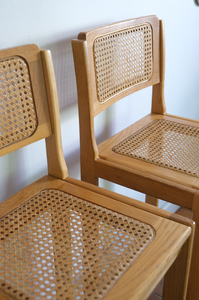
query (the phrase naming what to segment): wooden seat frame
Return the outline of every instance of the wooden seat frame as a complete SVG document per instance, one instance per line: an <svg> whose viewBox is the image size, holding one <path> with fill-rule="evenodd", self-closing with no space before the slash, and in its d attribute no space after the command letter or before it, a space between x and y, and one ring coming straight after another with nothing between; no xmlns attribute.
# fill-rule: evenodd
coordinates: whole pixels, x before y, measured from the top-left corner
<svg viewBox="0 0 199 300"><path fill-rule="evenodd" d="M164 94L165 70L165 51L164 22L155 16L149 16L125 21L113 24L86 32L82 32L78 35L78 39L72 41L78 93L80 132L81 162L81 180L98 185L98 178L102 178L146 194L146 202L154 205L158 205L158 199L162 199L175 204L192 210L193 214L193 219L196 223L196 238L194 242L193 258L192 262L188 295L188 299L199 299L199 250L199 203L198 199L199 195L199 179L182 172L178 172L172 169L166 168L117 153L113 151L113 147L131 135L137 132L155 120L162 120L192 127L198 130L199 126L199 122L170 115L166 113ZM152 56L153 60L152 65L152 75L150 79L123 89L110 97L103 102L98 101L98 96L96 74L96 70L93 45L96 40L108 35L113 35L140 25L141 24L150 24L152 31ZM108 107L119 100L131 94L148 86L152 86L152 104L151 113L142 119L98 145L96 141L94 127L94 118L100 113Z"/></svg>
<svg viewBox="0 0 199 300"><path fill-rule="evenodd" d="M72 237L66 240L65 232L60 217L65 215L66 207L62 205L62 209L53 204L49 210L47 205L51 205L50 199L44 202L39 210L38 205L39 197L51 190L64 195L69 195L67 201L76 201L80 198L87 202L89 207L101 207L104 211L109 210L109 214L122 214L126 218L132 218L153 228L155 234L153 239L150 243L127 269L124 273L105 294L103 299L147 299L150 294L161 278L165 275L163 300L186 299L186 294L189 272L194 232L194 223L186 218L182 218L149 205L102 189L95 186L69 177L63 153L61 139L59 112L56 84L51 54L49 50L41 51L36 44L0 51L0 62L11 57L20 57L27 63L37 119L37 128L31 136L10 143L0 148L0 157L41 139L45 138L48 164L48 174L17 193L0 204L0 246L2 250L0 254L1 275L0 280L0 296L1 300L14 299L35 299L36 289L43 289L44 282L49 279L44 277L39 280L30 277L30 284L34 294L27 294L28 287L22 283L31 273L37 260L41 244L41 258L45 249L49 255L56 254L54 261L61 259L65 250L69 251L68 257L59 267L55 266L55 275L51 279L56 291L55 297L61 299L80 299L73 296L73 273L65 270L65 264L70 266L72 253L75 248L71 241ZM99 230L98 222L93 221L93 225L83 229L81 237L83 243L79 253L86 251L84 244L89 231L96 230L96 237ZM23 267L18 272L20 287L12 286L13 280L11 276L5 283L4 273L8 276L19 265ZM39 223L39 236L34 238L26 235L29 225L35 227L42 217L44 227ZM21 247L16 246L16 252L11 251L11 261L5 265L5 257L9 252L7 243L11 242L13 248L22 238ZM27 250L28 264L33 260L34 265L28 266L28 273L24 273L24 263L23 258ZM63 291L68 288L72 291L71 295L59 293L59 288ZM45 272L41 267L41 261L35 274L37 278L41 272ZM46 225L50 221L53 225L48 227L49 238L46 237ZM45 234L45 245L43 246L40 235ZM15 262L15 257L21 251L20 261ZM66 284L64 280L65 271L70 281ZM40 295L40 299L46 299L46 292ZM98 245L93 242L90 247L95 249ZM52 209L55 215L54 220L50 217ZM53 229L56 223L59 228L57 232ZM92 271L95 265L86 268ZM29 238L36 242L29 244ZM27 211L32 206L32 213ZM57 283L57 275L59 279L59 287ZM3 228L5 219L5 233ZM53 267L49 267L52 273ZM83 269L82 274L87 271Z"/></svg>

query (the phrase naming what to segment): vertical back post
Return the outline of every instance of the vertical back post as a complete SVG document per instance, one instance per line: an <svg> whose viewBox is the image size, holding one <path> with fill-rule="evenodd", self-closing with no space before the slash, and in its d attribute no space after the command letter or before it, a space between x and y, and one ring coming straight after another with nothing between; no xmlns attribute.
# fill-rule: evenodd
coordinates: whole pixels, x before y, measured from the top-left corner
<svg viewBox="0 0 199 300"><path fill-rule="evenodd" d="M49 108L51 120L52 130L52 135L46 139L46 146L48 165L48 174L56 177L61 179L65 179L68 175L68 171L64 157L62 145L60 120L58 100L56 83L53 65L51 53L48 49L45 51L41 51L42 60L46 87L48 99Z"/></svg>
<svg viewBox="0 0 199 300"><path fill-rule="evenodd" d="M73 40L72 42L74 61L76 74L76 78L78 90L78 107L79 111L80 133L81 155L81 173L86 174L86 180L93 184L98 185L98 179L95 175L94 166L94 162L98 157L98 150L96 141L95 137L94 126L94 117L92 103L89 102L90 92L88 86L89 75L87 71L86 64L88 64L87 53L87 47L85 41L77 40ZM82 175L82 180L86 181L85 179Z"/></svg>
<svg viewBox="0 0 199 300"><path fill-rule="evenodd" d="M166 107L164 95L165 74L165 45L164 26L164 21L162 20L159 21L160 31L160 83L157 84L153 86L152 101L152 107L151 112L154 113L161 114L165 114L166 112Z"/></svg>

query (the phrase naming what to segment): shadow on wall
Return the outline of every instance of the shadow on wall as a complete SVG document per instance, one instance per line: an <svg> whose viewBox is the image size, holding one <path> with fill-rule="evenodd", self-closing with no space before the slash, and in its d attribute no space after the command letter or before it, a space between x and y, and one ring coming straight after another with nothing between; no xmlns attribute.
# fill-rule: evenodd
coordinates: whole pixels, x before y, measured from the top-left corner
<svg viewBox="0 0 199 300"><path fill-rule="evenodd" d="M52 54L53 61L56 79L59 101L60 111L67 108L72 105L77 105L77 95L76 82L73 58L71 42L71 38L67 40L63 40L58 42L54 44L47 45L47 49L50 49Z"/></svg>
<svg viewBox="0 0 199 300"><path fill-rule="evenodd" d="M3 168L4 173L0 172L1 184L3 188L1 188L0 202L9 197L14 193L17 192L23 187L24 183L21 179L20 181L19 178L23 178L24 173L24 169L21 163L20 163L22 151L18 150L5 156L4 162L1 166L1 172ZM9 171L5 173L5 169ZM17 175L16 177L16 173L17 171ZM2 174L2 179L1 177Z"/></svg>
<svg viewBox="0 0 199 300"><path fill-rule="evenodd" d="M46 49L50 50L52 54L57 86L59 102L60 111L62 123L62 138L63 142L64 154L68 168L70 176L80 179L80 155L79 132L78 103L77 96L77 90L75 73L73 57L72 49L71 40L76 38L76 36L73 36L69 39L61 40L53 44L46 45ZM106 111L104 114L103 120L105 124L103 131L96 131L97 142L100 142L106 139L110 136L110 127L108 123L109 117L110 112ZM66 134L69 132L70 130L70 134ZM65 148L65 142L67 146Z"/></svg>
<svg viewBox="0 0 199 300"><path fill-rule="evenodd" d="M8 198L22 189L26 186L35 181L47 173L46 157L45 148L45 141L39 141L33 144L17 150L0 158L0 202L1 202Z"/></svg>
<svg viewBox="0 0 199 300"><path fill-rule="evenodd" d="M72 49L71 42L71 37L70 39L58 41L58 42L46 46L47 49L51 50L53 61L58 93L60 113L62 122L61 121L62 135L63 147L65 159L68 167L69 175L72 177L79 178L80 176L79 166L80 162L79 145L79 124L74 124L73 120L77 120L77 112L78 114L77 105L77 93L75 73L73 59Z"/></svg>

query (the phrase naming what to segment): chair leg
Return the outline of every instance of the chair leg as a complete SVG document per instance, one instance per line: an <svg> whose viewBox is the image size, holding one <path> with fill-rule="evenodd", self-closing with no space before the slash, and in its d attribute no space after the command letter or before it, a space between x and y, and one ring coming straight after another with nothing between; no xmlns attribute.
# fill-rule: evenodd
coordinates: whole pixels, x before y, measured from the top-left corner
<svg viewBox="0 0 199 300"><path fill-rule="evenodd" d="M148 195L146 195L145 202L147 203L158 207L159 201L160 200L156 198Z"/></svg>
<svg viewBox="0 0 199 300"><path fill-rule="evenodd" d="M99 182L98 177L94 177L88 176L90 177L81 176L81 180L94 185L98 186L99 184Z"/></svg>
<svg viewBox="0 0 199 300"><path fill-rule="evenodd" d="M81 166L81 180L86 182L89 183L90 183L97 186L99 185L99 182L98 177L95 176L95 173L92 166L89 167L91 168Z"/></svg>
<svg viewBox="0 0 199 300"><path fill-rule="evenodd" d="M181 251L178 256L165 275L164 280L163 295L162 300L184 300L186 299L188 282L189 277L190 263L190 259L188 259L190 256L190 252L192 249L192 242L194 233L191 236L182 247Z"/></svg>
<svg viewBox="0 0 199 300"><path fill-rule="evenodd" d="M193 215L193 220L194 220L196 224L195 229L195 236L193 246L192 258L191 262L190 275L189 279L187 296L187 300L198 300L199 298L199 193L198 191L196 195L195 193L192 209Z"/></svg>

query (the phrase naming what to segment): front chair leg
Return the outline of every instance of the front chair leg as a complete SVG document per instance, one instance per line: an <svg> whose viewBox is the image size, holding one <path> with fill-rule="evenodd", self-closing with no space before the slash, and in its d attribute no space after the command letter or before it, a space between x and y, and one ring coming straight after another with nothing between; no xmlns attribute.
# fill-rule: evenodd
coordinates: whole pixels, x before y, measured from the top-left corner
<svg viewBox="0 0 199 300"><path fill-rule="evenodd" d="M195 236L193 246L192 258L190 272L188 288L187 296L187 300L198 300L199 298L199 192L197 192L194 197L192 209L193 215L193 220L194 220L196 224L195 229Z"/></svg>
<svg viewBox="0 0 199 300"><path fill-rule="evenodd" d="M194 234L194 229L192 233L192 234L183 246L178 256L165 275L164 280L163 295L162 300L183 300L187 299L187 289L189 277L190 269L191 259L188 259L189 255L192 250ZM194 299L193 297L192 300Z"/></svg>

